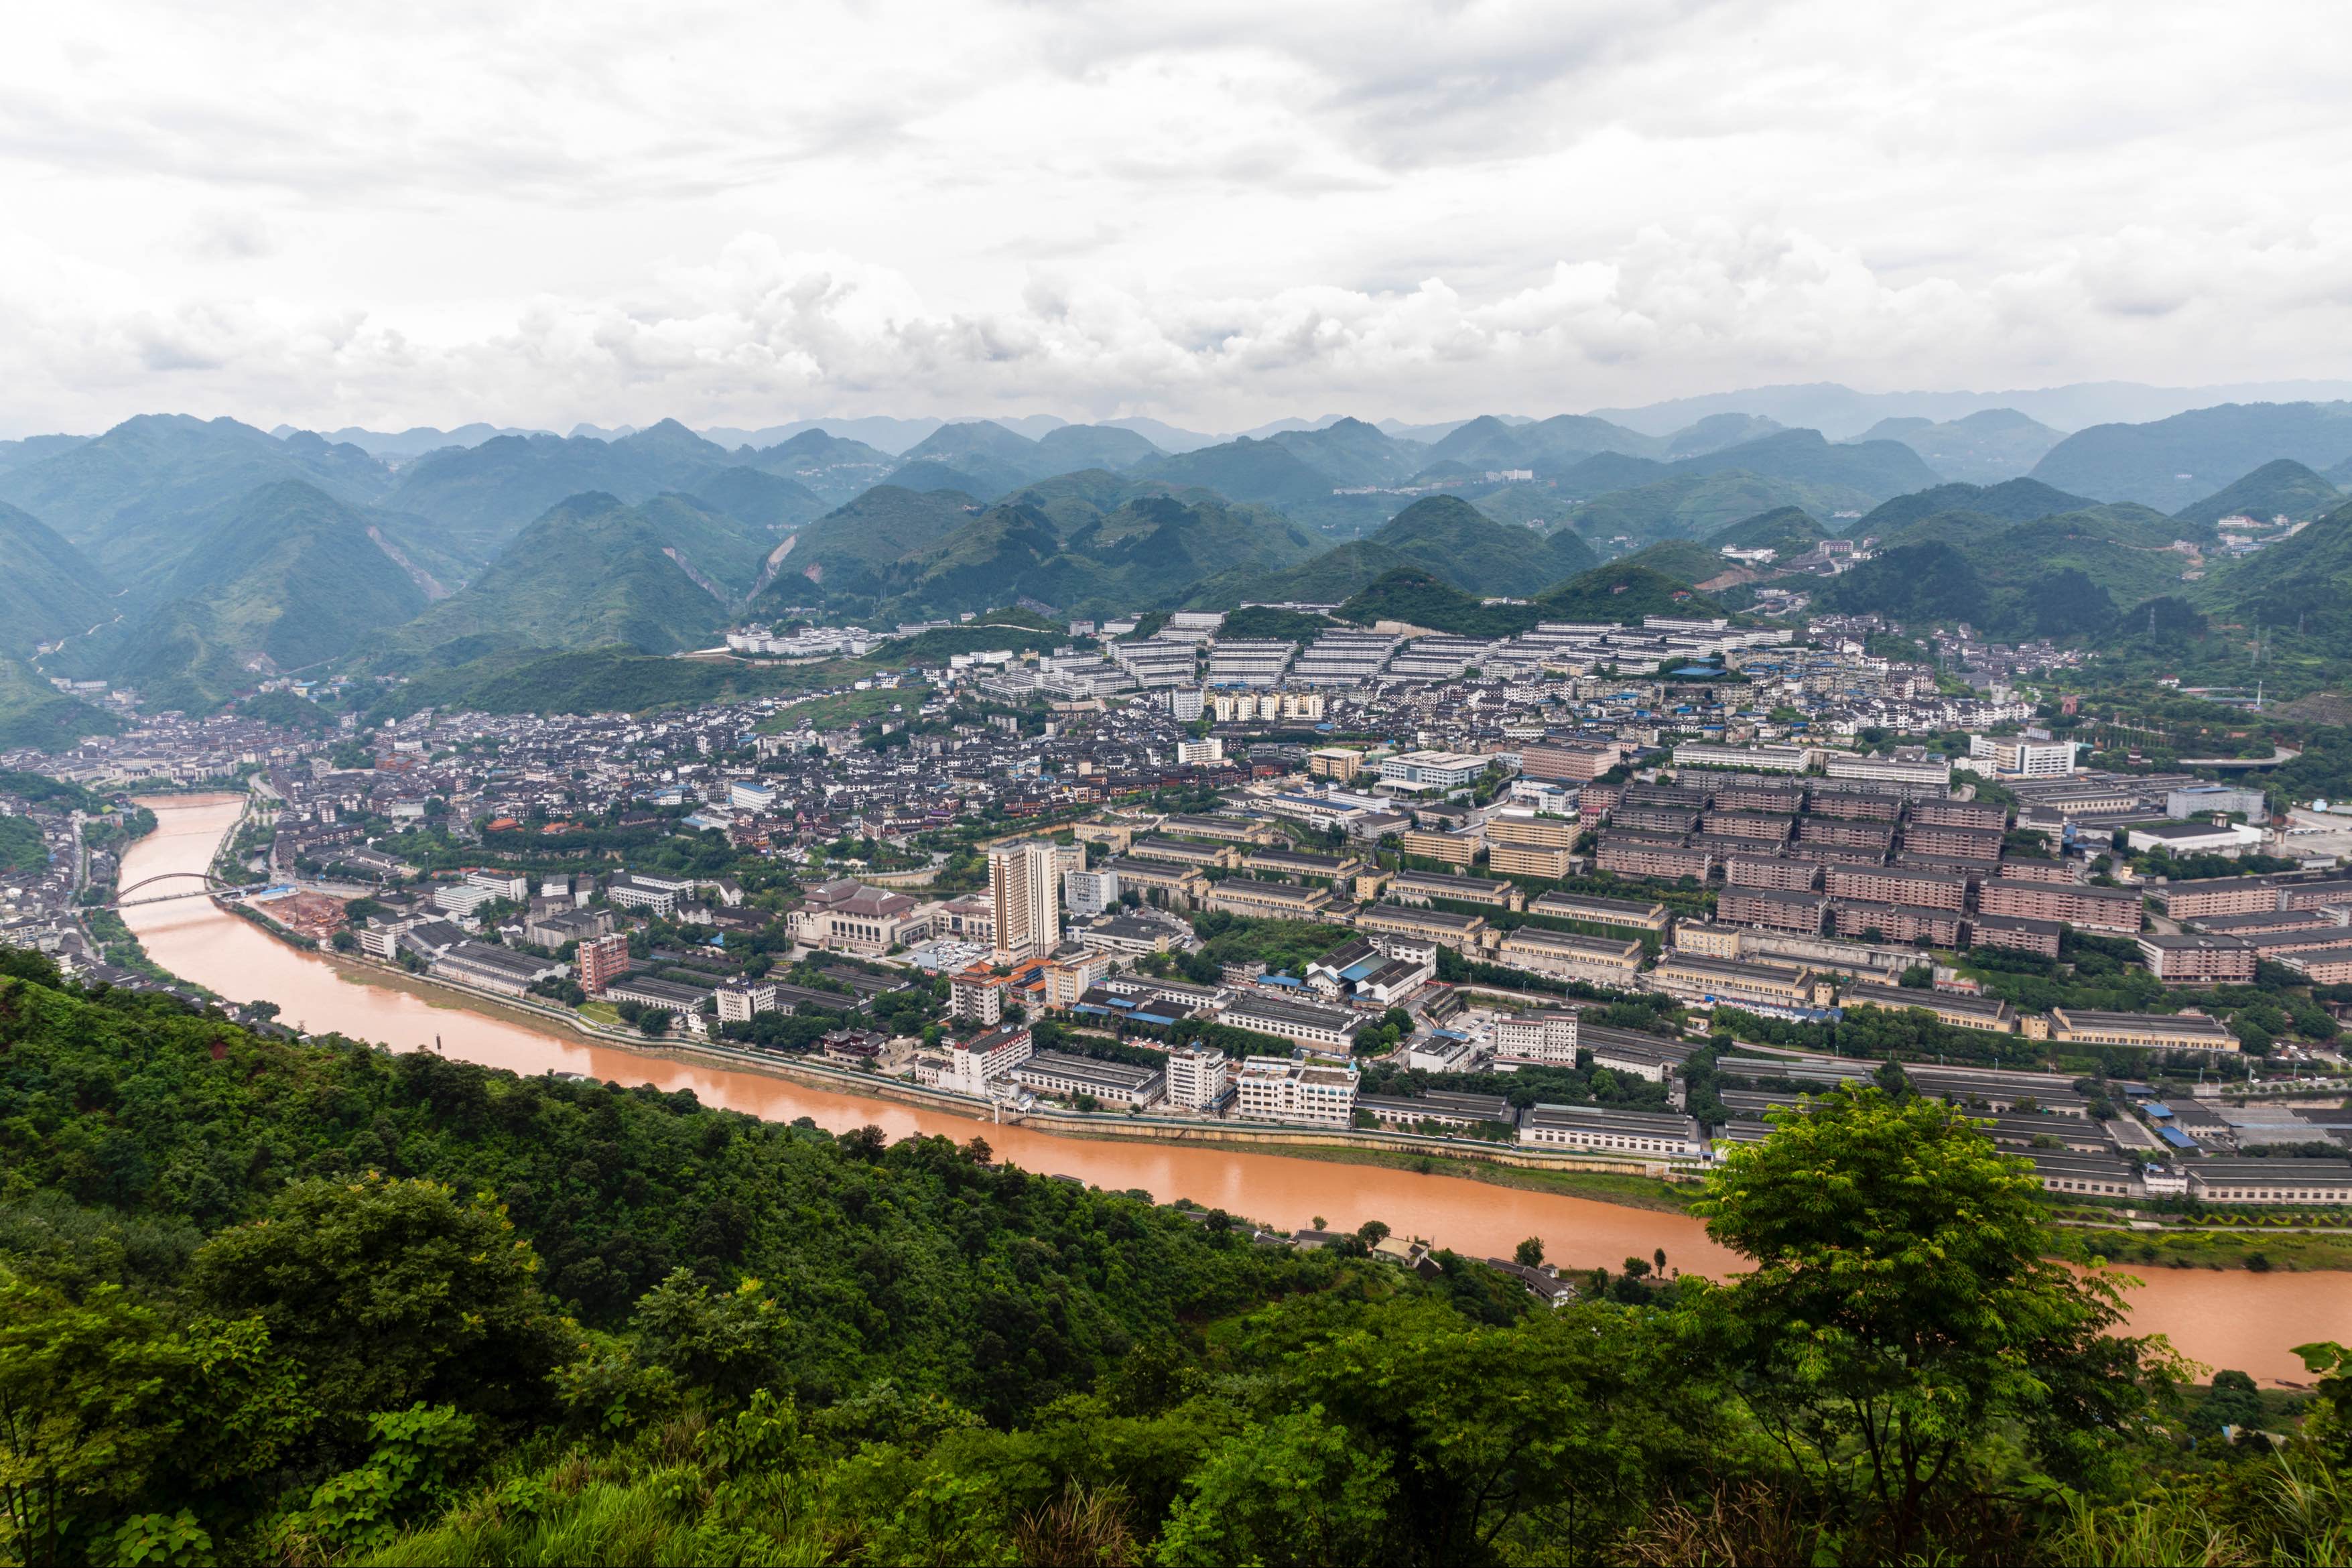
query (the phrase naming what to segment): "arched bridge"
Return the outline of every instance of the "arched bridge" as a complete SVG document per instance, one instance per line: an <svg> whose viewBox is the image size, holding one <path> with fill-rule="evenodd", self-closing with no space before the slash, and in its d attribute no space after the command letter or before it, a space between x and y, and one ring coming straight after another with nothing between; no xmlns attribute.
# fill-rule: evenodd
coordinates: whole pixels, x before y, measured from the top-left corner
<svg viewBox="0 0 2352 1568"><path fill-rule="evenodd" d="M264 884L239 885L231 883L208 871L176 871L157 874L117 889L110 902L116 909L152 902L209 896L220 892L254 890ZM132 899L130 895L158 884L192 883L196 886L176 888L173 890L154 893L143 898Z"/></svg>

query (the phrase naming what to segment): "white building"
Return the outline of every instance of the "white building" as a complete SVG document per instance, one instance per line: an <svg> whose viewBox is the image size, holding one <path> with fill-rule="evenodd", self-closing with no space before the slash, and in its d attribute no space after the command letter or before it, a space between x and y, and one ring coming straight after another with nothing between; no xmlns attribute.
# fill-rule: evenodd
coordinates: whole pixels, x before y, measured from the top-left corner
<svg viewBox="0 0 2352 1568"><path fill-rule="evenodd" d="M989 852L990 892L994 925L995 962L1015 963L1048 956L1060 942L1060 918L1057 882L1061 868L1055 844L1032 839L992 847Z"/></svg>
<svg viewBox="0 0 2352 1568"><path fill-rule="evenodd" d="M530 882L528 877L499 870L476 869L464 873L465 885L487 890L494 899L520 902L529 897Z"/></svg>
<svg viewBox="0 0 2352 1568"><path fill-rule="evenodd" d="M1871 755L1833 753L1827 755L1824 771L1829 778L1865 780L1948 788L1952 765L1948 759L1910 760Z"/></svg>
<svg viewBox="0 0 2352 1568"><path fill-rule="evenodd" d="M1012 1069L1012 1080L1040 1092L1072 1097L1084 1095L1107 1104L1141 1107L1159 1102L1164 1092L1163 1073L1156 1068L1059 1052L1034 1053Z"/></svg>
<svg viewBox="0 0 2352 1568"><path fill-rule="evenodd" d="M946 1064L940 1079L940 1087L976 1096L985 1096L992 1082L1007 1079L1015 1068L1034 1054L1031 1036L1026 1026L996 1029L967 1040L949 1043L945 1047Z"/></svg>
<svg viewBox="0 0 2352 1568"><path fill-rule="evenodd" d="M1359 1073L1352 1063L1320 1058L1253 1057L1245 1060L1235 1081L1235 1116L1247 1120L1343 1128L1352 1126Z"/></svg>
<svg viewBox="0 0 2352 1568"><path fill-rule="evenodd" d="M1507 1068L1528 1065L1574 1067L1578 1049L1579 1018L1575 1012L1564 1010L1499 1016L1493 1030L1496 1067Z"/></svg>
<svg viewBox="0 0 2352 1568"><path fill-rule="evenodd" d="M1176 755L1179 765L1200 765L1222 763L1225 756L1223 741L1215 737L1181 741L1177 743Z"/></svg>
<svg viewBox="0 0 2352 1568"><path fill-rule="evenodd" d="M1195 1047L1181 1047L1171 1052L1165 1071L1167 1100L1172 1109L1193 1111L1213 1110L1226 1098L1231 1077L1230 1063L1221 1052Z"/></svg>
<svg viewBox="0 0 2352 1568"><path fill-rule="evenodd" d="M722 981L716 989L717 1012L721 1022L746 1022L758 1014L775 1010L778 1001L778 990L775 983L764 980L753 980L738 977Z"/></svg>
<svg viewBox="0 0 2352 1568"><path fill-rule="evenodd" d="M1380 776L1382 781L1419 789L1450 790L1470 786L1481 776L1494 759L1485 755L1421 750L1402 752L1381 761Z"/></svg>
<svg viewBox="0 0 2352 1568"><path fill-rule="evenodd" d="M2041 736L2000 737L1973 733L1969 739L1971 759L1990 761L1997 774L2032 778L2063 777L2074 773L2076 742Z"/></svg>
<svg viewBox="0 0 2352 1568"><path fill-rule="evenodd" d="M1119 900L1119 883L1117 872L1108 869L1090 870L1065 870L1062 877L1062 896L1064 906L1073 916L1089 916L1100 914L1115 906Z"/></svg>

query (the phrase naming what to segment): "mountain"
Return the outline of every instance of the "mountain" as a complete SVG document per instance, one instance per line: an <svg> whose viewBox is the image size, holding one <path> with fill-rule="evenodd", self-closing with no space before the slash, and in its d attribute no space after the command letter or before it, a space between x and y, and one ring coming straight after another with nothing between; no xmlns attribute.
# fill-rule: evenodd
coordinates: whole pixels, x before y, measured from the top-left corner
<svg viewBox="0 0 2352 1568"><path fill-rule="evenodd" d="M835 436L824 429L811 428L768 447L737 457L745 465L793 479L830 505L838 507L877 484L898 462L892 454L860 440Z"/></svg>
<svg viewBox="0 0 2352 1568"><path fill-rule="evenodd" d="M1734 446L1742 445L1780 432L1785 427L1777 421L1759 415L1728 412L1708 416L1664 437L1663 456L1670 459L1706 455Z"/></svg>
<svg viewBox="0 0 2352 1568"><path fill-rule="evenodd" d="M1738 563L1724 559L1715 544L1690 540L1668 540L1654 543L1612 561L1610 566L1621 571L1646 570L1684 584L1696 584L1738 569Z"/></svg>
<svg viewBox="0 0 2352 1568"><path fill-rule="evenodd" d="M1557 473L1586 457L1607 451L1643 457L1664 457L1665 443L1599 418L1584 416L1564 415L1536 422L1514 424L1488 415L1466 422L1428 448L1428 465L1457 464L1470 471L1527 468L1547 474Z"/></svg>
<svg viewBox="0 0 2352 1568"><path fill-rule="evenodd" d="M2284 540L2215 572L2189 595L2200 607L2245 626L2288 627L2325 638L2334 660L2352 659L2352 504L2333 510Z"/></svg>
<svg viewBox="0 0 2352 1568"><path fill-rule="evenodd" d="M1908 447L1938 473L1951 479L1990 484L2026 474L2064 437L2063 433L2011 408L1985 409L1943 424L1919 416L1883 419L1863 434L1861 440L1892 440Z"/></svg>
<svg viewBox="0 0 2352 1568"><path fill-rule="evenodd" d="M1363 625L1390 621L1466 636L1501 637L1516 635L1547 620L1605 621L1631 625L1651 615L1718 615L1722 609L1681 581L1649 568L1612 563L1583 572L1545 590L1529 604L1489 605L1423 568L1406 566L1383 574L1340 605L1336 617Z"/></svg>
<svg viewBox="0 0 2352 1568"><path fill-rule="evenodd" d="M2336 486L2301 462L2281 458L2264 465L2209 497L2174 513L2179 521L2210 526L2225 517L2243 514L2265 521L2282 514L2291 521L2309 521L2342 505L2345 498Z"/></svg>
<svg viewBox="0 0 2352 1568"><path fill-rule="evenodd" d="M698 500L755 528L783 533L821 515L829 508L815 493L794 479L738 464L697 481L691 493Z"/></svg>
<svg viewBox="0 0 2352 1568"><path fill-rule="evenodd" d="M695 492L741 459L673 420L666 421L610 441L593 437L510 436L495 437L473 447L435 451L405 468L386 503L390 508L433 520L436 541L458 558L478 565L499 554L524 526L569 497L600 491L632 504L667 491Z"/></svg>
<svg viewBox="0 0 2352 1568"><path fill-rule="evenodd" d="M1638 488L1671 477L1672 471L1664 461L1617 453L1598 453L1577 461L1557 478L1557 488L1574 498L1585 499Z"/></svg>
<svg viewBox="0 0 2352 1568"><path fill-rule="evenodd" d="M1939 477L1907 447L1888 440L1832 445L1815 429L1789 429L1669 464L1669 475L1706 474L1738 471L1763 478L1845 487L1881 500L1937 483Z"/></svg>
<svg viewBox="0 0 2352 1568"><path fill-rule="evenodd" d="M1686 582L1637 563L1610 563L1581 574L1550 588L1535 601L1542 620L1606 621L1636 626L1647 616L1711 616L1726 614L1720 605L1696 592Z"/></svg>
<svg viewBox="0 0 2352 1568"><path fill-rule="evenodd" d="M1176 454L1219 444L1231 437L1226 436L1207 434L1173 426L1148 417L1123 417L1101 422L1101 427L1123 429L1143 436L1163 452Z"/></svg>
<svg viewBox="0 0 2352 1568"><path fill-rule="evenodd" d="M2029 521L2040 517L2086 509L2097 504L2086 496L2070 494L2035 479L2017 479L1985 487L1965 481L1942 484L1893 498L1870 510L1851 531L1857 536L1890 537L1899 530L1938 513L1965 512L2010 522Z"/></svg>
<svg viewBox="0 0 2352 1568"><path fill-rule="evenodd" d="M2032 478L2102 500L2137 501L2168 511L2178 511L2275 458L2288 458L2315 468L2326 468L2352 456L2352 403L2231 404L2187 412L2144 425L2107 424L2079 431L2053 447L2032 470Z"/></svg>
<svg viewBox="0 0 2352 1568"><path fill-rule="evenodd" d="M1420 443L1393 437L1371 425L1350 416L1316 430L1283 432L1267 438L1339 486L1393 485L1422 469L1430 450Z"/></svg>
<svg viewBox="0 0 2352 1568"><path fill-rule="evenodd" d="M2190 561L2168 548L2181 525L2146 508L2126 505L2091 508L2013 524L1978 511L1940 512L1907 523L1892 536L1897 541L1820 589L1820 607L1851 613L1876 612L1911 624L1965 621L1998 637L2068 637L2101 631L2135 606L2182 592L2181 574Z"/></svg>
<svg viewBox="0 0 2352 1568"><path fill-rule="evenodd" d="M1202 487L1233 500L1279 507L1317 503L1329 497L1334 485L1328 477L1273 439L1237 438L1233 441L1168 457L1139 471L1174 484Z"/></svg>
<svg viewBox="0 0 2352 1568"><path fill-rule="evenodd" d="M104 576L72 545L29 513L0 502L0 561L7 564L0 574L0 653L26 653L38 644L88 631L114 616Z"/></svg>
<svg viewBox="0 0 2352 1568"><path fill-rule="evenodd" d="M1048 473L1051 460L1040 457L1038 443L987 420L945 425L901 455L906 466L929 462L969 475L989 487L987 493L1002 493Z"/></svg>
<svg viewBox="0 0 2352 1568"><path fill-rule="evenodd" d="M1814 543L1831 535L1814 517L1799 508L1782 507L1752 516L1706 537L1706 543L1718 552L1727 547L1748 550L1766 548L1776 550L1780 560L1807 552Z"/></svg>
<svg viewBox="0 0 2352 1568"><path fill-rule="evenodd" d="M1138 493L1088 520L1066 510L1058 517L1019 500L990 509L928 549L908 553L883 571L880 595L891 615L926 615L983 608L1022 596L1076 613L1176 605L1213 577L1273 572L1314 554L1319 542L1293 523L1261 510L1194 491L1188 495Z"/></svg>
<svg viewBox="0 0 2352 1568"><path fill-rule="evenodd" d="M779 574L753 605L753 614L776 614L785 605L828 598L873 598L882 591L881 572L901 557L929 549L971 521L982 510L971 495L947 490L919 492L887 484L875 487L796 533Z"/></svg>
<svg viewBox="0 0 2352 1568"><path fill-rule="evenodd" d="M989 500L997 499L1028 482L1022 474L975 453L962 459L971 464L971 470L952 466L943 460L925 458L913 460L892 470L887 482L893 487L920 492L951 492Z"/></svg>
<svg viewBox="0 0 2352 1568"><path fill-rule="evenodd" d="M527 525L463 591L429 607L382 643L388 654L428 654L441 663L458 664L500 649L579 649L623 644L644 653L669 653L710 645L735 617L774 543L773 538L687 496L661 495L632 506L609 494L591 492L569 498Z"/></svg>
<svg viewBox="0 0 2352 1568"><path fill-rule="evenodd" d="M66 751L88 735L117 732L122 726L110 714L57 689L30 665L11 653L0 652L0 751L28 748L46 752Z"/></svg>
<svg viewBox="0 0 2352 1568"><path fill-rule="evenodd" d="M273 674L315 667L351 652L368 633L404 623L426 606L427 593L378 541L379 527L371 515L303 482L288 480L268 485L215 510L205 521L203 537L162 583L152 610L109 627L72 652L74 665L139 690L148 705L194 710L212 707Z"/></svg>
<svg viewBox="0 0 2352 1568"><path fill-rule="evenodd" d="M12 440L0 440L0 471L16 468L58 454L87 443L91 437L71 435L40 435Z"/></svg>
<svg viewBox="0 0 2352 1568"><path fill-rule="evenodd" d="M413 458L432 451L453 447L470 447L498 437L534 434L520 427L499 426L478 422L444 430L429 426L415 426L400 432L378 432L352 426L322 434L328 442L351 445L376 458L389 459ZM269 433L281 438L300 433L290 426L279 426Z"/></svg>
<svg viewBox="0 0 2352 1568"><path fill-rule="evenodd" d="M1069 425L1055 429L1040 437L1035 445L1046 473L1066 473L1094 468L1115 470L1131 468L1168 455L1167 451L1136 430L1108 425Z"/></svg>
<svg viewBox="0 0 2352 1568"><path fill-rule="evenodd" d="M364 452L301 432L282 440L237 421L168 415L136 416L88 441L0 474L0 499L32 513L76 546L113 581L143 592L170 572L202 536L202 520L211 510L268 484L289 479L308 483L343 501L366 502L383 495L391 476Z"/></svg>
<svg viewBox="0 0 2352 1568"><path fill-rule="evenodd" d="M1591 548L1566 529L1548 535L1495 522L1461 498L1444 494L1417 500L1363 541L1472 594L1530 597L1547 585L1598 563Z"/></svg>
<svg viewBox="0 0 2352 1568"><path fill-rule="evenodd" d="M2169 387L2117 382L2073 384L2051 388L1983 392L1970 391L1864 393L1836 384L1780 384L1680 398L1633 408L1601 408L1591 413L1638 431L1663 436L1707 415L1733 411L1769 416L1787 426L1819 428L1836 439L1862 433L1882 419L1899 416L1947 422L1986 409L2014 409L2059 430L2074 431L2100 423L2149 421L2227 402L2268 402L2352 397L2352 383L2335 381Z"/></svg>
<svg viewBox="0 0 2352 1568"><path fill-rule="evenodd" d="M1244 603L1338 605L1348 600L1387 574L1400 570L1422 571L1393 551L1362 538L1346 542L1277 572L1234 572L1201 584L1184 600L1183 608L1234 610Z"/></svg>
<svg viewBox="0 0 2352 1568"><path fill-rule="evenodd" d="M1771 479L1739 471L1713 473L1679 473L1633 488L1602 494L1563 509L1563 520L1597 546L1622 539L1635 547L1664 538L1704 537L1747 518L1784 507L1795 507L1840 527L1838 513L1859 514L1871 506L1874 497L1846 486Z"/></svg>

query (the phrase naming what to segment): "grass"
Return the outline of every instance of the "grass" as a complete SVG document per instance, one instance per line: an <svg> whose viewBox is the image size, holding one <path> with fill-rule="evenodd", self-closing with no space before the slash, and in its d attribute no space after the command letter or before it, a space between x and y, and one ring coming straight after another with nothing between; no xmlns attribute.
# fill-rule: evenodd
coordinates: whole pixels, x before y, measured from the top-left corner
<svg viewBox="0 0 2352 1568"><path fill-rule="evenodd" d="M919 683L892 689L841 692L793 702L759 724L763 732L779 732L806 726L821 730L853 726L889 714L894 706L903 706L910 719L931 695L931 688Z"/></svg>
<svg viewBox="0 0 2352 1568"><path fill-rule="evenodd" d="M583 1018L598 1025L617 1027L621 1026L622 1020L615 1007L610 1003L591 1001L583 1004L575 1010Z"/></svg>
<svg viewBox="0 0 2352 1568"><path fill-rule="evenodd" d="M2263 1271L2352 1270L2352 1234L2315 1234L2234 1227L2132 1231L2066 1226L2051 1227L2055 1254L2077 1262L2099 1256L2114 1265L2137 1268L2247 1268L2259 1258Z"/></svg>

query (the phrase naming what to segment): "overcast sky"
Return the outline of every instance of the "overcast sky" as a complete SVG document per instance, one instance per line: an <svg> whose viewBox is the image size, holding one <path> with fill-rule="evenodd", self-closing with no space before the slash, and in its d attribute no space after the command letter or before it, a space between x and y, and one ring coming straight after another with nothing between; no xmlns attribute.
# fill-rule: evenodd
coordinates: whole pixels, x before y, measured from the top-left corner
<svg viewBox="0 0 2352 1568"><path fill-rule="evenodd" d="M302 424L768 423L834 413L1150 415L1210 430L1339 411L1412 418L1575 410L1767 383L1836 379L1869 389L2019 386L2113 378L2174 384L2346 374L2352 324L2352 10L2341 4L1986 1L1943 7L1751 0L1536 5L1381 3L598 5L83 4L14 9L0 69L0 433L90 428L158 408Z"/></svg>

